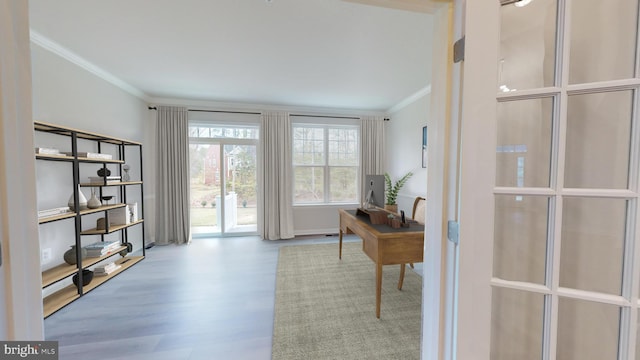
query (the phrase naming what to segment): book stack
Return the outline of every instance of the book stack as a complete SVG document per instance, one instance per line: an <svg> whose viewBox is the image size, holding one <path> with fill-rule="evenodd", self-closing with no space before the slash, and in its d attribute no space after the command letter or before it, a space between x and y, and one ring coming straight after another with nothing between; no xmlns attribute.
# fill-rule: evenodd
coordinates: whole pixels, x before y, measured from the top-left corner
<svg viewBox="0 0 640 360"><path fill-rule="evenodd" d="M89 179L90 183L95 184L105 184L105 180L106 180L106 184L110 184L119 183L121 180L121 176L108 176L104 177L96 176L90 176Z"/></svg>
<svg viewBox="0 0 640 360"><path fill-rule="evenodd" d="M114 272L120 268L121 268L121 265L118 265L113 262L107 264L98 266L94 269L94 274L97 276L107 276Z"/></svg>
<svg viewBox="0 0 640 360"><path fill-rule="evenodd" d="M113 158L113 155L109 154L96 153L90 152L78 152L76 156L80 157L95 159L110 160ZM74 156L73 152L64 152L63 154L70 156Z"/></svg>
<svg viewBox="0 0 640 360"><path fill-rule="evenodd" d="M133 218L134 215L130 209L130 205L128 203L123 207L117 208L108 211L109 217L109 221L110 225L128 225L137 220ZM135 215L137 217L137 209Z"/></svg>
<svg viewBox="0 0 640 360"><path fill-rule="evenodd" d="M38 154L56 155L60 155L60 151L59 150L54 148L50 148L36 147L35 149L35 153Z"/></svg>
<svg viewBox="0 0 640 360"><path fill-rule="evenodd" d="M40 210L38 212L38 216L39 218L52 216L66 214L66 213L70 213L71 211L69 207L59 207L59 208Z"/></svg>
<svg viewBox="0 0 640 360"><path fill-rule="evenodd" d="M84 247L87 252L87 257L99 257L113 253L116 250L121 247L119 241L101 241L88 245Z"/></svg>

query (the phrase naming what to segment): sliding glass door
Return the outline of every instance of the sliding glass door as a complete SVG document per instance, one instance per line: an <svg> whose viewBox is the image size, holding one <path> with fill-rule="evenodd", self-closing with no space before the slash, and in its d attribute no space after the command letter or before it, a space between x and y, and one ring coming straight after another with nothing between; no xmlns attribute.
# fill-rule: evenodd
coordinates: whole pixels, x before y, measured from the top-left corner
<svg viewBox="0 0 640 360"><path fill-rule="evenodd" d="M190 137L191 225L194 236L213 236L257 234L257 150L258 126L237 126L203 125L190 125Z"/></svg>

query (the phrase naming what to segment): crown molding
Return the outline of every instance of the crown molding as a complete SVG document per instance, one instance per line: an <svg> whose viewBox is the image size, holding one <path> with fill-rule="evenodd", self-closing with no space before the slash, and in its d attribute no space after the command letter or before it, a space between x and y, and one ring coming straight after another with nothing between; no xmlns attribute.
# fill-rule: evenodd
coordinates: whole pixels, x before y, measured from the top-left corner
<svg viewBox="0 0 640 360"><path fill-rule="evenodd" d="M85 59L59 44L53 41L34 30L30 28L30 39L32 43L41 47L67 60L104 80L129 93L145 101L149 101L149 97L145 93L117 77Z"/></svg>
<svg viewBox="0 0 640 360"><path fill-rule="evenodd" d="M328 108L318 107L296 106L265 104L224 102L204 100L196 100L173 98L151 98L149 101L149 106L159 105L176 106L185 106L189 108L194 108L206 110L246 111L259 113L265 111L280 111L308 115L331 116L383 116L387 113L383 111L362 110L354 109Z"/></svg>
<svg viewBox="0 0 640 360"><path fill-rule="evenodd" d="M419 99L431 93L431 85L428 85L415 93L409 96L392 107L387 110L387 113L390 114L394 113L400 110Z"/></svg>

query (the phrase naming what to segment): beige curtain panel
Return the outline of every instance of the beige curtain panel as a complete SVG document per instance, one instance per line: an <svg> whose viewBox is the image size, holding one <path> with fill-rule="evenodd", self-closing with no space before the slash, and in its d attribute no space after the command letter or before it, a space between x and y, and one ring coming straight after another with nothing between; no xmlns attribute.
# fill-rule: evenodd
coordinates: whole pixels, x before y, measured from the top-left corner
<svg viewBox="0 0 640 360"><path fill-rule="evenodd" d="M188 130L188 110L183 107L177 107L159 106L157 110L157 134L156 139L157 143L156 190L156 244L165 245L171 243L182 244L191 242L190 221L189 147Z"/></svg>
<svg viewBox="0 0 640 360"><path fill-rule="evenodd" d="M261 178L262 189L261 210L260 216L262 221L261 236L267 240L289 239L294 237L292 198L293 178L291 140L291 121L288 113L282 112L266 112L261 115L261 151L263 162Z"/></svg>
<svg viewBox="0 0 640 360"><path fill-rule="evenodd" d="M384 118L379 116L363 116L361 119L361 136L360 147L361 160L360 175L363 182L366 175L382 175L384 167L385 145L385 133ZM365 199L365 187L363 186L361 190L360 198Z"/></svg>

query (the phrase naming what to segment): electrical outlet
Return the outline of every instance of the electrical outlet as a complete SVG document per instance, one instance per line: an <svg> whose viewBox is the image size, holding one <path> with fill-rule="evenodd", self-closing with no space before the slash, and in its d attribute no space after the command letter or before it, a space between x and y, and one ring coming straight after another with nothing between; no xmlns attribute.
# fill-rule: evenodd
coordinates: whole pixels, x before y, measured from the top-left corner
<svg viewBox="0 0 640 360"><path fill-rule="evenodd" d="M41 263L44 264L45 264L51 261L52 253L51 248L46 248L41 251Z"/></svg>

